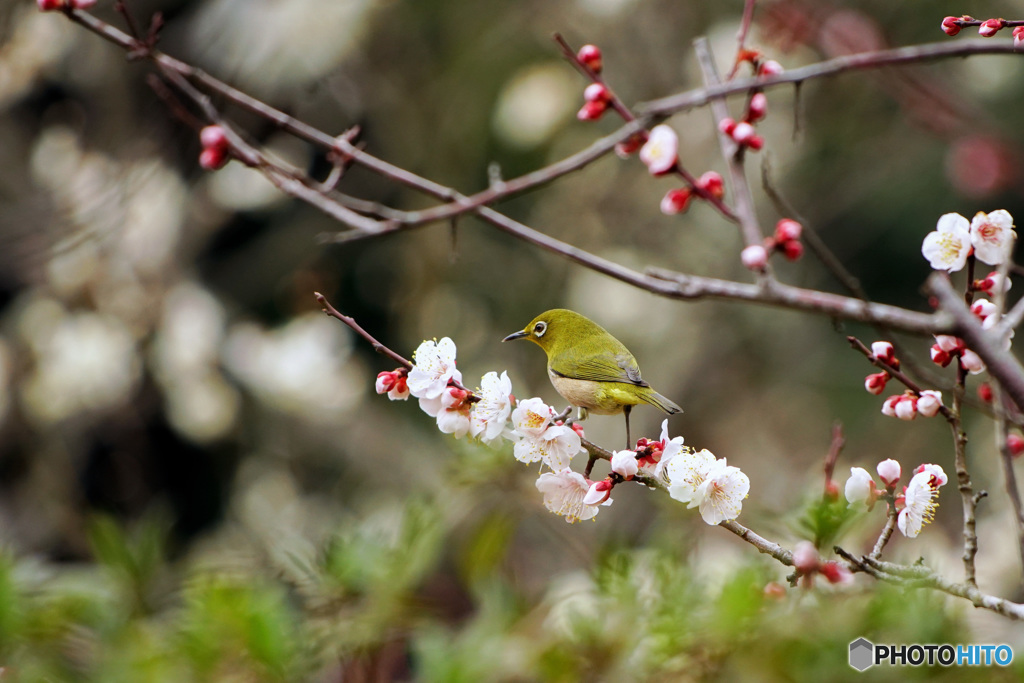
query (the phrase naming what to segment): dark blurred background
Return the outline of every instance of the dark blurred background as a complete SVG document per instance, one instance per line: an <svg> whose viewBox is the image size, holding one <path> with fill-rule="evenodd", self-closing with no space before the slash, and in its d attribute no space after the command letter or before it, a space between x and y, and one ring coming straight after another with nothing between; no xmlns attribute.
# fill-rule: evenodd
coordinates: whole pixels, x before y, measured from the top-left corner
<svg viewBox="0 0 1024 683"><path fill-rule="evenodd" d="M309 671L294 674L295 650L255 676L349 680L445 676L442 663L528 646L508 640L512 622L468 632L463 651L409 635L425 622L464 626L497 601L528 627L609 556L638 558L651 549L681 562L705 584L753 561L752 550L661 495L623 486L595 522L572 527L544 510L533 484L537 472L512 460L510 447L493 449L443 436L416 406L373 395L374 376L391 365L320 310L311 293L320 291L384 343L407 357L424 338L452 337L467 385L489 370L508 370L516 396L555 399L539 348L498 343L544 309L568 306L598 321L634 350L647 379L686 410L669 420L670 432L743 468L752 481L741 521L788 546L801 535L792 512L819 494L833 422L842 422L847 440L836 475L893 456L908 469L932 461L953 472L948 428L939 419L902 423L880 416L881 400L861 388L870 366L845 343L847 333L873 342L876 331L825 318L728 302L676 302L654 297L516 241L469 216L459 221L456 240L446 224L337 246L319 239L343 227L283 194L238 162L212 174L198 168L199 139L146 84L150 68L55 13L41 15L33 2L7 0L0 9L0 537L14 568L40 591L72 573L88 584L95 564L129 567L147 619L193 595L206 610L227 575L270 586L286 623L320 619ZM707 34L723 72L730 67L743 3L618 0L483 3L425 0L134 0L127 5L142 26L157 10L166 16L161 48L333 135L359 124L368 152L468 194L486 187L490 163L512 178L574 153L618 123L576 121L584 81L560 56L551 34L602 47L608 83L629 104L701 86L691 41ZM765 149L747 162L763 226L783 217L762 190L762 172L877 300L927 311L919 286L930 271L919 245L942 213L1003 209L1022 216L1021 148L1024 63L1014 57L979 57L857 73L770 91ZM550 235L634 268L652 266L745 281L737 229L700 202L682 216L663 216L657 206L672 180L651 178L638 160L607 157L553 184L497 206L508 215ZM1020 3L779 2L760 2L749 43L789 69L843 54L948 39L938 28L944 14L1023 15ZM1021 598L1011 519L987 418L967 416L976 486L994 492L980 509L979 578L990 591ZM5 651L20 653L24 673L38 647L40 675L129 676L102 657L70 656L63 640L32 640L15 619ZM916 541L895 539L891 556L910 561L922 554L957 577L960 509L954 486L943 491L936 525ZM328 597L311 612L307 592L326 572L341 577L344 595L394 580L399 604L346 623ZM702 109L669 120L681 137L681 160L693 174L724 169L709 112ZM247 114L225 107L225 114L276 154L323 177L328 166L319 152ZM426 198L355 168L343 178L343 191L403 208L429 206ZM807 257L777 266L782 280L803 286L843 291L822 266ZM537 669L501 668L494 678L592 676L590 667L553 658ZM589 439L619 447L622 419L595 417L586 424ZM979 636L1024 643L1003 621L972 621ZM231 666L200 652L190 675L219 679ZM633 432L657 437L662 415L639 408ZM882 520L880 511L843 541L854 547L871 540ZM384 547L396 565L418 566L403 582L385 573ZM931 339L909 338L902 348L925 363ZM752 583L784 579L783 567L761 564ZM927 368L926 382L949 387L953 375ZM101 0L95 13L120 27L124 22ZM212 569L214 586L179 582ZM696 678L722 672L699 658ZM631 650L608 670L630 672ZM828 655L846 665L841 647Z"/></svg>

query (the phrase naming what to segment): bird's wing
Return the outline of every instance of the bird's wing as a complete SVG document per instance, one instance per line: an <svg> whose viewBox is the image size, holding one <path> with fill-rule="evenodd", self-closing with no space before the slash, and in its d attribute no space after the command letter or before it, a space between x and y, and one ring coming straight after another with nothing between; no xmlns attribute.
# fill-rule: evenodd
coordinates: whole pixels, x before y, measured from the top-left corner
<svg viewBox="0 0 1024 683"><path fill-rule="evenodd" d="M647 382L643 380L635 358L627 352L618 354L610 353L569 361L554 371L558 374L567 378L605 382L619 382L632 384L643 387L650 386Z"/></svg>

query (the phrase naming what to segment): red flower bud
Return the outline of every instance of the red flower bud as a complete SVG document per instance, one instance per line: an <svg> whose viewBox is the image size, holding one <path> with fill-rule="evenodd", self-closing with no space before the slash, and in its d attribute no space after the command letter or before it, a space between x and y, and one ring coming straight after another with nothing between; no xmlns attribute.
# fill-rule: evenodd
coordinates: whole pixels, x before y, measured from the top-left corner
<svg viewBox="0 0 1024 683"><path fill-rule="evenodd" d="M786 240L780 244L782 252L786 259L792 261L796 261L802 256L804 249L802 243L797 240Z"/></svg>
<svg viewBox="0 0 1024 683"><path fill-rule="evenodd" d="M958 23L959 19L957 17L947 16L942 21L941 28L948 36L955 36L962 30Z"/></svg>
<svg viewBox="0 0 1024 683"><path fill-rule="evenodd" d="M577 54L577 59L596 73L600 72L602 68L602 55L601 51L597 46L590 44L586 44L580 48Z"/></svg>
<svg viewBox="0 0 1024 683"><path fill-rule="evenodd" d="M707 171L697 180L697 187L713 197L720 199L724 196L724 183L721 175L714 171Z"/></svg>
<svg viewBox="0 0 1024 683"><path fill-rule="evenodd" d="M606 100L595 100L591 101L587 101L577 113L577 118L582 121L593 120L599 119L607 109L608 106Z"/></svg>
<svg viewBox="0 0 1024 683"><path fill-rule="evenodd" d="M1024 438L1020 434L1012 433L1007 435L1007 447L1011 455L1016 458L1020 456L1024 451Z"/></svg>
<svg viewBox="0 0 1024 683"><path fill-rule="evenodd" d="M984 21L979 27L979 34L983 37L992 37L1000 30L1005 27L1005 20L998 18L993 18Z"/></svg>
<svg viewBox="0 0 1024 683"><path fill-rule="evenodd" d="M799 240L802 230L802 225L791 219L785 218L778 221L775 227L774 237L778 241Z"/></svg>

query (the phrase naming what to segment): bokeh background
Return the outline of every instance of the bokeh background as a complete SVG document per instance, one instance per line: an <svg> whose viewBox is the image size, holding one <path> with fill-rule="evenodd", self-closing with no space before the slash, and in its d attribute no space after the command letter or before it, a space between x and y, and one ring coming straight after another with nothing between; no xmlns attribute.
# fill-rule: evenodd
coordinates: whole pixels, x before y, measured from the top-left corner
<svg viewBox="0 0 1024 683"><path fill-rule="evenodd" d="M875 331L821 317L727 302L676 302L654 297L522 244L471 218L389 237L331 246L323 239L342 228L236 163L212 174L198 168L199 140L147 86L148 67L56 14L40 14L30 0L6 0L0 7L0 545L0 680L179 681L556 680L837 680L848 675L847 643L862 635L876 642L1024 643L1022 627L935 594L896 591L859 577L852 588L792 590L782 599L765 598L764 585L785 580L786 570L663 495L625 485L593 523L570 525L545 510L533 485L538 471L513 461L511 447L489 448L442 435L413 402L395 404L373 393L374 376L390 364L315 305L318 289L379 339L407 357L422 339L450 336L468 385L490 370L508 370L517 396L555 399L539 348L498 343L547 307L571 307L599 321L634 350L647 379L686 410L669 421L670 431L742 468L752 480L741 521L789 547L809 534L803 521L822 491L822 465L836 421L847 436L836 477L891 456L908 469L929 461L953 471L948 427L938 419L901 423L880 416L881 400L861 388L870 367L844 340L848 333L873 342ZM359 125L371 153L467 193L486 187L491 163L511 178L578 151L617 123L576 121L584 82L558 54L552 34L603 48L608 82L629 104L700 86L692 40L708 35L724 72L731 63L743 3L597 0L486 3L433 0L132 0L127 6L143 26L156 10L166 17L161 47L331 134ZM929 271L919 244L941 214L1003 208L1020 217L1024 61L1002 55L851 74L770 91L765 150L748 161L760 217L768 227L782 216L763 190L763 174L878 300L927 311L919 288ZM744 280L737 229L702 204L675 218L660 214L657 203L673 181L651 178L639 162L611 157L498 208L548 234L624 264ZM749 43L790 68L851 52L946 39L938 24L947 13L1023 17L1022 3L777 2L761 2ZM993 492L980 506L978 576L985 591L1021 600L1021 572L990 421L973 411L966 417L975 485ZM935 525L916 540L895 538L886 556L910 563L920 556L951 578L960 578L960 502L953 485L943 491ZM724 170L707 109L672 118L689 171ZM226 114L275 153L323 178L329 166L321 154L257 119L229 108ZM404 208L428 206L426 199L355 168L343 180L344 191ZM841 287L813 258L777 265L785 282L837 291ZM868 548L884 519L880 508L849 522L839 540L852 551ZM889 670L884 676L1017 678L1013 670ZM587 437L610 448L621 445L621 417L588 420ZM658 436L662 415L643 407L634 413L634 433ZM925 365L930 339L909 338L903 347ZM949 387L953 375L924 367L926 383ZM120 26L111 2L100 0L96 14Z"/></svg>

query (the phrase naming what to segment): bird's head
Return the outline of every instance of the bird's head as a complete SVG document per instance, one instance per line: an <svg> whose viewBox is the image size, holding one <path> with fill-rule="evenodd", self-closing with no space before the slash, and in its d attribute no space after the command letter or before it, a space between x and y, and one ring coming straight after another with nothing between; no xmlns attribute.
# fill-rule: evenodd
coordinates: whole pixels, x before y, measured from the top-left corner
<svg viewBox="0 0 1024 683"><path fill-rule="evenodd" d="M577 338L586 326L588 320L578 313L565 309L552 309L539 314L522 329L507 336L501 341L507 341L519 339L528 339L541 347L549 355L562 349L565 345L570 344Z"/></svg>

